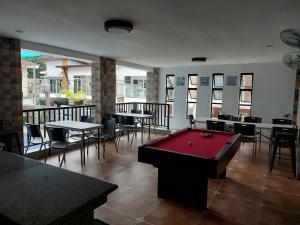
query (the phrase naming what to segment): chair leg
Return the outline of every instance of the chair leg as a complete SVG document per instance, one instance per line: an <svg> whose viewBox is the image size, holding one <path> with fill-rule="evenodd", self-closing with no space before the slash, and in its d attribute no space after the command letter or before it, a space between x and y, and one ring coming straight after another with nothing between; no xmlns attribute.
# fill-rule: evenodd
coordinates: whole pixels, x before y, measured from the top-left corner
<svg viewBox="0 0 300 225"><path fill-rule="evenodd" d="M296 159L297 161L296 156L296 147L295 143L293 143L290 148L291 152L292 165L293 171L294 176L296 177L296 168L297 170L296 165Z"/></svg>
<svg viewBox="0 0 300 225"><path fill-rule="evenodd" d="M119 152L118 149L116 141L115 137L113 141L115 146L116 152Z"/></svg>
<svg viewBox="0 0 300 225"><path fill-rule="evenodd" d="M27 142L27 145L24 155L26 155L30 144Z"/></svg>
<svg viewBox="0 0 300 225"><path fill-rule="evenodd" d="M273 150L270 161L269 169L269 173L271 173L273 168L274 163L277 151L277 145L275 144L273 148Z"/></svg>
<svg viewBox="0 0 300 225"><path fill-rule="evenodd" d="M279 147L279 154L278 159L281 160L281 147Z"/></svg>
<svg viewBox="0 0 300 225"><path fill-rule="evenodd" d="M51 149L49 145L49 148L46 154L45 158L44 163L46 163L47 159L50 154Z"/></svg>
<svg viewBox="0 0 300 225"><path fill-rule="evenodd" d="M105 144L106 140L104 140L102 141L103 151L103 159L105 159Z"/></svg>
<svg viewBox="0 0 300 225"><path fill-rule="evenodd" d="M130 149L132 146L134 136L134 132L133 132L130 144Z"/></svg>
<svg viewBox="0 0 300 225"><path fill-rule="evenodd" d="M42 143L36 155L36 159L39 159L40 152L42 148L43 144L44 143Z"/></svg>
<svg viewBox="0 0 300 225"><path fill-rule="evenodd" d="M69 148L66 148L63 155L60 165L61 168L64 161L65 162L66 161L65 158L66 153L68 149Z"/></svg>

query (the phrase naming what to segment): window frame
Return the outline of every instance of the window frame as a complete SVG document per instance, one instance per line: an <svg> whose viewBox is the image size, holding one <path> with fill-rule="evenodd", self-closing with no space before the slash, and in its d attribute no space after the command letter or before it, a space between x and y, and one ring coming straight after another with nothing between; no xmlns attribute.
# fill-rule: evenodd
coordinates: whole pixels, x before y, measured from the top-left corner
<svg viewBox="0 0 300 225"><path fill-rule="evenodd" d="M253 94L253 83L254 73L241 73L240 76L240 83L239 98L238 115L241 116L240 111L240 106L250 106L250 112L249 116L251 116L252 112L252 108ZM241 103L241 97L242 99L241 95L243 91L249 91L251 94L251 100L250 104ZM250 75L252 76L251 83L251 88L243 88L242 83L243 79L243 75L244 76L246 75Z"/></svg>
<svg viewBox="0 0 300 225"><path fill-rule="evenodd" d="M213 105L221 105L221 110L222 108L223 100L223 96L224 80L224 73L213 73L212 76L212 81L211 88L212 86L211 93L211 106L210 115L212 118L213 114L212 116L213 110ZM217 103L213 102L214 96L214 91L222 91L222 98L221 103ZM223 85L221 86L217 86L213 85L215 84L215 77L218 76L222 76L223 80Z"/></svg>
<svg viewBox="0 0 300 225"><path fill-rule="evenodd" d="M186 107L186 116L188 119L188 108L189 104L195 104L197 108L198 90L197 92L198 82L198 74L188 74L187 86L187 90ZM189 96L191 96L190 91L196 91L196 97L194 101L189 101ZM195 84L192 83L192 79L189 79L192 77L196 77L197 81L197 83ZM190 87L189 88L190 84L192 85L196 85L196 87ZM194 117L197 115L193 115ZM193 99L192 97L191 99ZM191 83L190 82L191 80Z"/></svg>
<svg viewBox="0 0 300 225"><path fill-rule="evenodd" d="M173 117L174 105L174 93L175 79L175 75L173 74L166 74L166 81L165 86L166 84L165 88L166 86L165 95L165 101L167 105L169 103L171 105L172 109L170 111L169 116L172 117ZM168 82L168 78L170 77L174 77L174 82L173 87L169 87ZM169 100L171 99L168 99L168 91L171 90L173 91L173 99Z"/></svg>

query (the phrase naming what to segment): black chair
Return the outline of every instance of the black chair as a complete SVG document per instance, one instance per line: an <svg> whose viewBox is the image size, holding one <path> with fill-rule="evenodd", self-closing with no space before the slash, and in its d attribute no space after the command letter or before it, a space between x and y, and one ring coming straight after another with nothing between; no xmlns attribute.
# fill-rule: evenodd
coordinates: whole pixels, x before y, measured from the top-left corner
<svg viewBox="0 0 300 225"><path fill-rule="evenodd" d="M233 121L234 120L234 116L230 115L220 114L219 116L218 114L218 119L225 120L229 120Z"/></svg>
<svg viewBox="0 0 300 225"><path fill-rule="evenodd" d="M271 142L269 150L269 170L270 174L273 168L274 164L274 163L277 153L278 147L279 149L279 159L281 159L281 148L288 148L290 149L292 164L293 172L296 177L296 146L298 130L297 128L289 128L277 127L273 127L271 136L272 136Z"/></svg>
<svg viewBox="0 0 300 225"><path fill-rule="evenodd" d="M142 114L142 110L138 110L134 109L135 110L131 110L131 113L140 114Z"/></svg>
<svg viewBox="0 0 300 225"><path fill-rule="evenodd" d="M75 142L69 142L67 139L66 135L67 133L65 129L63 128L57 128L46 126L47 131L49 138L49 150L47 155L45 159L45 163L46 163L48 155L52 149L57 150L63 150L63 156L61 160L60 159L60 154L58 154L58 158L60 163L60 168L65 160L66 151L73 149L80 147L81 157L81 163L82 161L83 155L84 153L82 147L82 143L77 141Z"/></svg>
<svg viewBox="0 0 300 225"><path fill-rule="evenodd" d="M155 134L156 134L156 125L157 127L156 120L156 113L152 111L146 110L144 110L144 114L151 115L152 117L148 119L146 120L148 120L148 124L150 127L153 126Z"/></svg>
<svg viewBox="0 0 300 225"><path fill-rule="evenodd" d="M97 141L99 139L102 145L103 149L103 158L105 158L105 147L106 141L112 139L114 143L116 151L117 153L118 151L118 149L116 141L116 135L115 131L116 125L114 118L102 118L101 123L103 126L102 131L99 135L95 133L90 137ZM98 154L98 159L100 159L100 146L96 145L97 146Z"/></svg>
<svg viewBox="0 0 300 225"><path fill-rule="evenodd" d="M25 155L26 155L29 148L29 147L33 146L40 145L40 147L36 155L37 160L39 158L40 150L41 152L43 145L45 150L46 146L46 142L44 142L44 140L40 130L40 126L37 124L26 123L25 125L27 130L27 146L25 151Z"/></svg>
<svg viewBox="0 0 300 225"><path fill-rule="evenodd" d="M120 119L122 122L122 128L127 134L128 144L130 140L130 133L133 133L130 145L130 149L131 148L133 140L133 136L137 137L137 128L138 130L137 124L134 118L135 117L127 116L124 116L120 117Z"/></svg>
<svg viewBox="0 0 300 225"><path fill-rule="evenodd" d="M256 146L257 142L256 137L256 126L252 124L234 123L234 133L240 133L241 135L241 142L245 143L246 142L252 142L253 144L252 158L253 160L256 155Z"/></svg>
<svg viewBox="0 0 300 225"><path fill-rule="evenodd" d="M85 115L80 117L80 122L93 123L95 122L95 117Z"/></svg>
<svg viewBox="0 0 300 225"><path fill-rule="evenodd" d="M262 119L261 117L247 116L249 117L244 117L244 122L255 123L262 123ZM259 150L260 152L261 144L261 140L262 136L261 129L258 130L260 131L256 133L259 135Z"/></svg>
<svg viewBox="0 0 300 225"><path fill-rule="evenodd" d="M193 128L194 127L195 129L195 123L194 116L192 115L188 115L189 123L190 123L190 127Z"/></svg>
<svg viewBox="0 0 300 225"><path fill-rule="evenodd" d="M225 122L221 121L208 120L206 121L207 129L209 130L224 131L225 129Z"/></svg>
<svg viewBox="0 0 300 225"><path fill-rule="evenodd" d="M272 124L282 124L291 125L292 124L292 120L288 119L272 119Z"/></svg>

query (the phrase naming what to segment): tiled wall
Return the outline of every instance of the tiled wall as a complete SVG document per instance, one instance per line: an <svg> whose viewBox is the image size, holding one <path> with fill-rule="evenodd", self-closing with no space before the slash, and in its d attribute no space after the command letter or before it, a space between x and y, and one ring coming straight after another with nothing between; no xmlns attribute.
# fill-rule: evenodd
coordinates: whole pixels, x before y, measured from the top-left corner
<svg viewBox="0 0 300 225"><path fill-rule="evenodd" d="M159 80L159 69L155 67L153 72L147 72L147 83L146 98L146 102L156 103L158 102L158 98Z"/></svg>
<svg viewBox="0 0 300 225"><path fill-rule="evenodd" d="M0 37L0 82L1 86L0 91L0 120L11 120L13 127L19 130L19 134L22 144L23 142L22 138L23 136L22 111L22 74L21 70L20 47L20 41L15 39Z"/></svg>
<svg viewBox="0 0 300 225"><path fill-rule="evenodd" d="M104 117L107 113L111 113L115 112L116 87L116 64L115 60L107 58L101 57L98 62L92 63L92 93L93 103L96 104L96 118L99 123L103 115Z"/></svg>

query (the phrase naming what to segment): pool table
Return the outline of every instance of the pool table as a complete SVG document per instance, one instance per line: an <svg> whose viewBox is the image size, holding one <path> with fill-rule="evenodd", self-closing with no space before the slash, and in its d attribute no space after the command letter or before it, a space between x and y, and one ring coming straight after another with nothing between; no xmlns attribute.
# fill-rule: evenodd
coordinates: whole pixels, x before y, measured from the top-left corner
<svg viewBox="0 0 300 225"><path fill-rule="evenodd" d="M207 209L207 204L208 178L217 178L226 176L226 167L239 148L240 144L240 134L236 134L227 132L213 131L202 129L196 129L186 128L146 144L139 146L138 151L138 161L150 164L158 168L158 197L167 199L176 200L190 204L202 209Z"/></svg>

